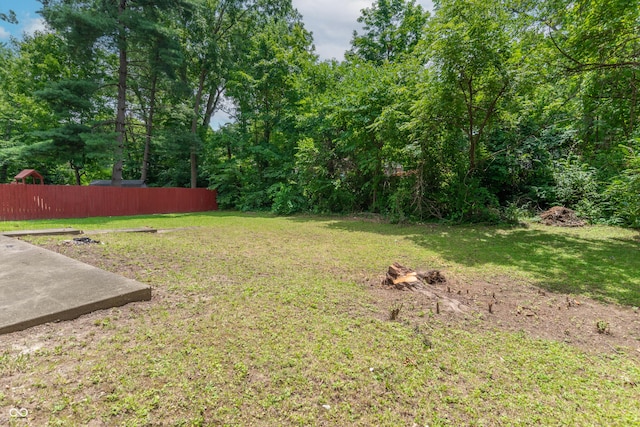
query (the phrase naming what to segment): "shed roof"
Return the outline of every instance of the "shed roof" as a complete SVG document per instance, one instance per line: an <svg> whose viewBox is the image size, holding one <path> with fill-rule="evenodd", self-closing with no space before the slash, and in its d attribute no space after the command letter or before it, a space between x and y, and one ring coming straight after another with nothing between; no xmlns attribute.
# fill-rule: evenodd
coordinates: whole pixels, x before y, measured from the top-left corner
<svg viewBox="0 0 640 427"><path fill-rule="evenodd" d="M26 169L24 170L23 170L13 178L17 179L15 180L22 179L23 179L30 176L36 178L40 178L38 179L43 180L43 176L38 172L34 169Z"/></svg>

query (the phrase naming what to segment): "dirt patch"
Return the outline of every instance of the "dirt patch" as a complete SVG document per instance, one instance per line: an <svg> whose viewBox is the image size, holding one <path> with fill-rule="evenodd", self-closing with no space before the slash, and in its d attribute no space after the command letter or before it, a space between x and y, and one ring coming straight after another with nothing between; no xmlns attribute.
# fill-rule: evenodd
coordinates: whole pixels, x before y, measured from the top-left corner
<svg viewBox="0 0 640 427"><path fill-rule="evenodd" d="M471 281L446 273L438 272L443 279L429 283L419 279L419 286L390 286L388 270L386 277L370 281L370 286L380 301L389 311L403 307L393 318L414 323L418 326L433 316L449 324L455 324L465 328L479 328L483 330L498 328L512 332L525 332L532 337L563 342L577 347L588 352L594 351L624 354L640 360L640 309L607 304L590 299L567 294L553 293L532 285L504 277L491 281ZM405 277L411 277L414 270L401 266ZM420 278L421 273L415 272L415 277Z"/></svg>
<svg viewBox="0 0 640 427"><path fill-rule="evenodd" d="M560 206L555 206L540 214L543 224L551 226L568 227L581 227L586 225L586 222L581 219L577 216L576 212L568 208Z"/></svg>

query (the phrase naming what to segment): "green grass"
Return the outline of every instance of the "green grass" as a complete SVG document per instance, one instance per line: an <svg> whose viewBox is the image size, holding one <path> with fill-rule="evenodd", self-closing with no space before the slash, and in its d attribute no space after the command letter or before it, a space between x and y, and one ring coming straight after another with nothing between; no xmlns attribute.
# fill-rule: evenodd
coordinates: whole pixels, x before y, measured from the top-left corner
<svg viewBox="0 0 640 427"><path fill-rule="evenodd" d="M549 290L582 295L630 306L640 306L640 234L636 231L611 227L557 228L536 224L529 224L525 227L442 226L422 227L397 227L360 222L347 221L334 223L331 227L348 231L359 231L406 239L424 251L440 259L442 264L472 276L477 275L488 276L506 274L531 280L540 286Z"/></svg>
<svg viewBox="0 0 640 427"><path fill-rule="evenodd" d="M533 224L529 228L398 226L336 218L291 217L287 218L229 213L9 223L0 223L2 229L69 227L84 229L150 227L200 227L168 234L109 234L98 237L106 244L88 248L105 267L153 285L154 302L100 312L93 322L73 321L89 330L79 334L42 336L43 347L27 356L11 349L0 354L0 425L11 406L28 408L35 425L83 426L96 419L107 425L239 425L265 426L284 425L429 426L448 425L640 425L640 367L634 358L620 354L587 354L565 344L533 339L523 334L454 325L427 313L420 325L388 320L388 310L364 284L375 280L395 260L414 267L445 268L463 277L486 279L503 276L560 291L592 296L626 305L640 305L640 252L636 233L617 228L552 229ZM42 244L59 238L37 238ZM15 418L10 425L26 425Z"/></svg>

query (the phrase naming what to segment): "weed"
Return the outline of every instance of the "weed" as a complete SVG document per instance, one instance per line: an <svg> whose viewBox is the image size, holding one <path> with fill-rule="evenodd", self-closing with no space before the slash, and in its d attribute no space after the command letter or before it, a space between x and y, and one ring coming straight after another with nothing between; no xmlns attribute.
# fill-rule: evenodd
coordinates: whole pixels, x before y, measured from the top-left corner
<svg viewBox="0 0 640 427"><path fill-rule="evenodd" d="M392 307L389 314L389 319L392 321L397 320L399 317L400 312L403 306L402 302L401 304L397 304Z"/></svg>
<svg viewBox="0 0 640 427"><path fill-rule="evenodd" d="M597 320L596 323L596 331L601 334L607 334L607 335L611 333L610 328L610 326L608 322L601 320Z"/></svg>
<svg viewBox="0 0 640 427"><path fill-rule="evenodd" d="M428 333L418 326L414 327L414 332L420 339L425 348L430 349L433 347L433 344Z"/></svg>
<svg viewBox="0 0 640 427"><path fill-rule="evenodd" d="M104 318L95 320L94 323L95 326L99 326L106 329L115 329L115 325L110 317L106 317Z"/></svg>

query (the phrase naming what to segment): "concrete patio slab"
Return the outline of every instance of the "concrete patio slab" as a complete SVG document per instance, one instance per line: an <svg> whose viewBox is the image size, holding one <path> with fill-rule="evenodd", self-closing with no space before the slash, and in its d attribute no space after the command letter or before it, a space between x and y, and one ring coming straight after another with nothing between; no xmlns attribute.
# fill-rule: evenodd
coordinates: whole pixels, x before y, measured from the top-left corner
<svg viewBox="0 0 640 427"><path fill-rule="evenodd" d="M69 320L94 311L124 305L131 302L151 299L151 288L138 282L97 268L16 239L0 235L0 334L17 331L52 321Z"/></svg>
<svg viewBox="0 0 640 427"><path fill-rule="evenodd" d="M31 230L27 230L5 231L4 232L0 231L0 235L4 235L10 237L19 237L31 235L41 236L60 235L75 235L82 234L82 230L67 228L61 229L51 229Z"/></svg>

